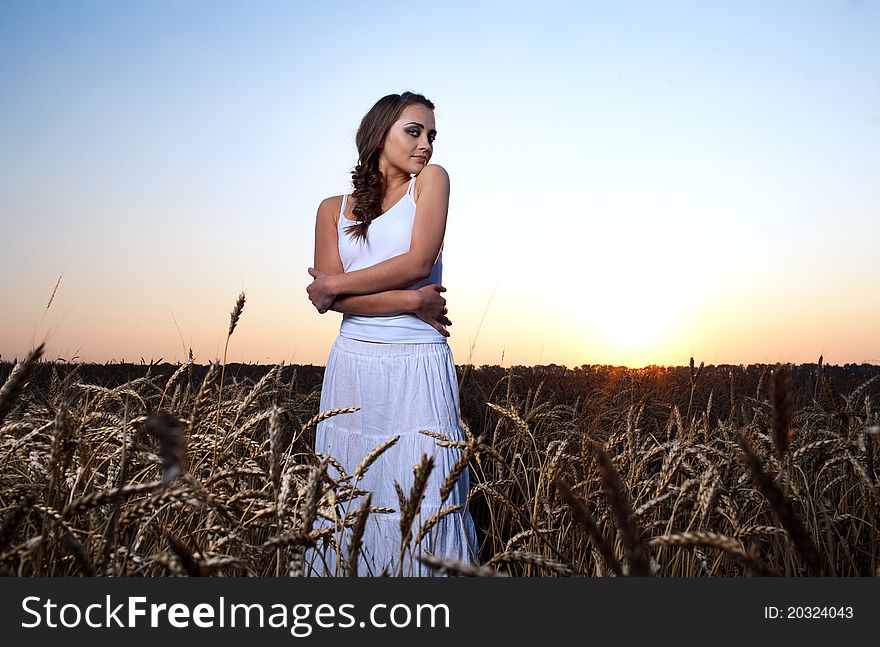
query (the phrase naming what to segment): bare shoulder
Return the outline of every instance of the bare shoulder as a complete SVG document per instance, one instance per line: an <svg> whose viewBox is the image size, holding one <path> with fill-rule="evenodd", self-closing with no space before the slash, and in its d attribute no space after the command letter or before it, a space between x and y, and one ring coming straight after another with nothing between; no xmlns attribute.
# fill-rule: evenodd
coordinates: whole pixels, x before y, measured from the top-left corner
<svg viewBox="0 0 880 647"><path fill-rule="evenodd" d="M337 219L341 211L343 195L337 195L325 198L320 204L318 210L318 219L325 218L330 218L333 222L338 223Z"/></svg>
<svg viewBox="0 0 880 647"><path fill-rule="evenodd" d="M437 164L429 164L418 174L414 188L415 198L417 203L420 191L427 186L443 188L448 192L450 182L448 173L445 168Z"/></svg>
<svg viewBox="0 0 880 647"><path fill-rule="evenodd" d="M428 182L432 183L437 182L449 182L449 175L445 168L438 164L429 164L417 175L417 185L419 182L423 183Z"/></svg>

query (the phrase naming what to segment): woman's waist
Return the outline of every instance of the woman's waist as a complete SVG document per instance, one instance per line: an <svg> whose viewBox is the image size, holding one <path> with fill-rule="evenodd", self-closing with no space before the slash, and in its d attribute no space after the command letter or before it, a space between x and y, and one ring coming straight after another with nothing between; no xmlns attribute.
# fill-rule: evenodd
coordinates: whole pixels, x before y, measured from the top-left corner
<svg viewBox="0 0 880 647"><path fill-rule="evenodd" d="M340 333L334 341L334 347L340 350L360 355L377 356L429 356L438 355L451 357L451 350L445 338L431 342L418 342L388 341L378 342L348 337Z"/></svg>
<svg viewBox="0 0 880 647"><path fill-rule="evenodd" d="M344 313L339 333L352 338L370 341L393 343L399 341L421 343L428 342L445 341L446 337L429 324L412 313L406 313L394 315L360 315Z"/></svg>

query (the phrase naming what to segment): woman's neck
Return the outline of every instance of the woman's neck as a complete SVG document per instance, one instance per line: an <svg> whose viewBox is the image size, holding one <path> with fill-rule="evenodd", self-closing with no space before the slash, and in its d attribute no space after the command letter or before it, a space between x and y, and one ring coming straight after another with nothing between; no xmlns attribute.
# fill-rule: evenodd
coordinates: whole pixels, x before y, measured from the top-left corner
<svg viewBox="0 0 880 647"><path fill-rule="evenodd" d="M383 197L387 197L397 192L398 189L410 182L410 174L400 169L386 166L380 160L379 170L383 178Z"/></svg>

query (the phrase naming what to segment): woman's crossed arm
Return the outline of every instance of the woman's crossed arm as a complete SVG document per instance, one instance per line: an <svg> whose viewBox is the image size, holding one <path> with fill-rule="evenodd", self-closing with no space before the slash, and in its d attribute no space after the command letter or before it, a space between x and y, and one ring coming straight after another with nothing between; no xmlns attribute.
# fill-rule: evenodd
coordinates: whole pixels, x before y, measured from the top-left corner
<svg viewBox="0 0 880 647"><path fill-rule="evenodd" d="M428 323L446 337L450 334L441 326L450 326L452 322L446 316L446 299L439 294L447 289L437 284L431 284L415 290L401 289L386 289L371 293L357 294L337 294L327 308L338 312L363 315L393 315L412 313ZM351 272L345 274L338 251L338 231L335 216L338 199L328 198L319 207L316 224L314 268L308 268L315 279L350 276ZM419 280L418 272L414 275L409 275L404 271L399 275L397 287L403 287ZM403 262L403 267L407 267L406 259L396 257L357 272L368 273L378 266L388 264L396 259Z"/></svg>
<svg viewBox="0 0 880 647"><path fill-rule="evenodd" d="M448 211L449 179L445 169L437 165L429 165L420 175L420 195L413 225L409 251L366 268L345 273L338 258L338 228L339 198L327 198L321 204L318 211L315 241L315 267L308 269L315 279L307 289L310 297L317 310L323 314L338 295L365 295L404 288L429 276L442 248ZM318 262L323 262L330 270L323 270Z"/></svg>

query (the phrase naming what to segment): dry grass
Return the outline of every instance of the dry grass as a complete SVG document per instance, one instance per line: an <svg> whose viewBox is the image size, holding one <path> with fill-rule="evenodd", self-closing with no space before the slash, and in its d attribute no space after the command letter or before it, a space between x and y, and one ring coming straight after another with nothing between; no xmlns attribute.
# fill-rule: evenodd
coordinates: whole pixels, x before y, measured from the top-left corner
<svg viewBox="0 0 880 647"><path fill-rule="evenodd" d="M880 498L874 471L876 375L842 395L825 365L799 382L788 367L766 367L754 387L732 369L724 373L692 362L683 382L670 372L649 379L635 371L583 369L547 388L550 371L508 370L498 379L490 368L465 367L461 375L465 441L454 441L427 430L438 444L459 449L462 457L442 486L444 501L459 476L469 470L472 486L469 504L481 539L479 564L470 565L417 557L436 570L455 575L590 576L875 575L880 564L877 527ZM219 365L148 368L145 375L106 386L81 382L78 366L41 361L39 348L8 373L0 395L0 573L39 576L78 575L301 575L305 548L322 544L337 549L343 574L356 572L366 518L389 510L373 507L358 484L375 459L398 440L394 435L365 458L353 474L333 480L326 469L335 459L314 454L314 428L320 420L356 410L317 411L319 391L297 391L297 367L274 366L256 381L238 379ZM409 493L400 490L401 557L446 515L460 510L450 505L423 520L419 508L433 463L427 456L414 468L415 480ZM334 529L353 528L348 546L335 546ZM233 312L230 336L244 303L241 297ZM335 527L317 528L318 516L333 520Z"/></svg>

